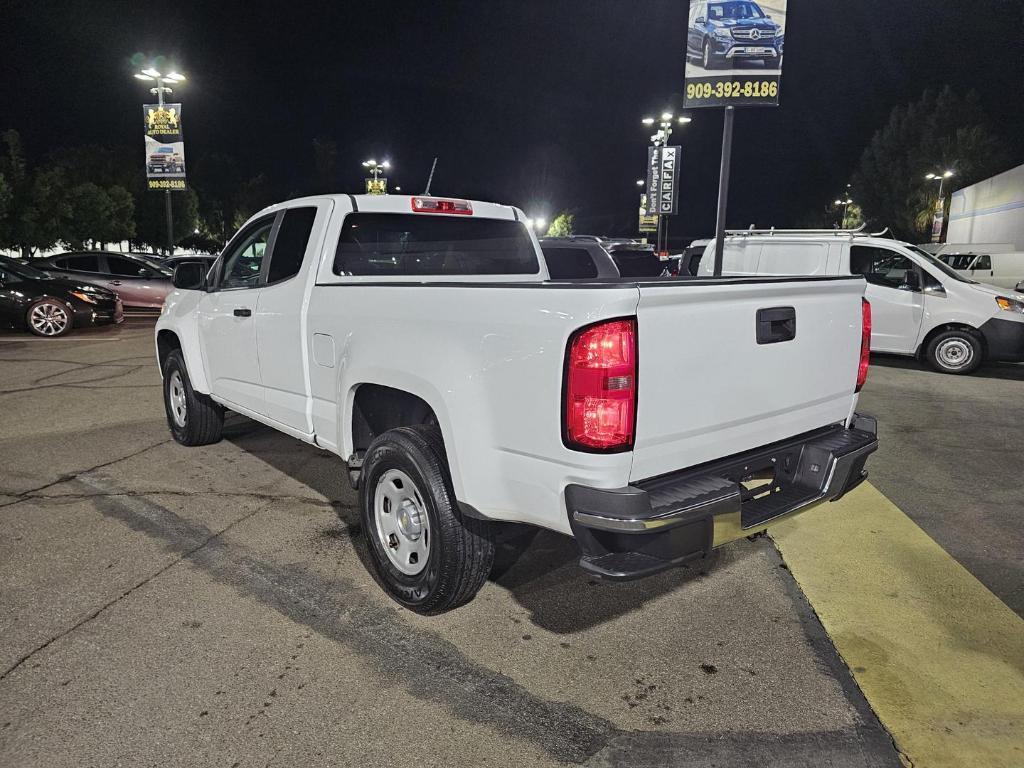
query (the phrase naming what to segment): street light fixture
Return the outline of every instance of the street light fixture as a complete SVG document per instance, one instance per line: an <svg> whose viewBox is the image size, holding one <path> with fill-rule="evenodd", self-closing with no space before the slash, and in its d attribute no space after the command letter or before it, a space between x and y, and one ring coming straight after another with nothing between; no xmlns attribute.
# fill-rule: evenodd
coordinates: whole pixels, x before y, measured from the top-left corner
<svg viewBox="0 0 1024 768"><path fill-rule="evenodd" d="M385 160L379 164L375 159L369 159L361 164L373 174L373 178L376 180L382 172L388 170L391 166L389 160Z"/></svg>
<svg viewBox="0 0 1024 768"><path fill-rule="evenodd" d="M162 110L164 103L164 94L172 94L172 89L165 85L165 81L175 84L183 82L186 78L175 70L166 76L152 66L133 74L135 78L143 81L156 82L156 87L150 89L150 92L158 97L158 107ZM173 255L174 250L173 221L171 190L165 188L165 212L167 231L167 245L169 254Z"/></svg>

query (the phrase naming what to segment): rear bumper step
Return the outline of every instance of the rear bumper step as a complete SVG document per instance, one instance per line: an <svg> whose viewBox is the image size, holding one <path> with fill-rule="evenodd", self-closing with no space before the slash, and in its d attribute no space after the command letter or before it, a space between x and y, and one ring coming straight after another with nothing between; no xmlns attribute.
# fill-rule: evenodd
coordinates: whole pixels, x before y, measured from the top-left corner
<svg viewBox="0 0 1024 768"><path fill-rule="evenodd" d="M570 485L565 490L571 528L582 550L581 567L600 577L619 580L641 578L707 554L720 541L715 528L730 526L746 533L782 516L840 498L866 479L865 459L877 449L877 425L872 417L856 415L850 428L836 425L708 464L612 490Z"/></svg>

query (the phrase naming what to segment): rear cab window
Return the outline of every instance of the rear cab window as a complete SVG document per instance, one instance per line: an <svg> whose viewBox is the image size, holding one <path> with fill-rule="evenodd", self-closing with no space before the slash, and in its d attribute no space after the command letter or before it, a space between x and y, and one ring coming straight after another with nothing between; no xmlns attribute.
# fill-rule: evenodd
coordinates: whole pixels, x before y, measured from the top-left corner
<svg viewBox="0 0 1024 768"><path fill-rule="evenodd" d="M533 243L522 221L421 214L354 212L347 215L341 231L333 265L334 274L341 276L405 277L487 275L537 275L540 267Z"/></svg>

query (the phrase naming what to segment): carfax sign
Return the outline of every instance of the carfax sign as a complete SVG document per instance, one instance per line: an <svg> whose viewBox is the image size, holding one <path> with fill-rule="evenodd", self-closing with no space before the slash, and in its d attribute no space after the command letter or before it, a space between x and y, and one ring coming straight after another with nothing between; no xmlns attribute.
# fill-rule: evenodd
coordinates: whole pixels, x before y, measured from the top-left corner
<svg viewBox="0 0 1024 768"><path fill-rule="evenodd" d="M185 158L181 119L182 110L180 103L159 105L153 104L144 106L146 165L147 184L150 190L186 190Z"/></svg>
<svg viewBox="0 0 1024 768"><path fill-rule="evenodd" d="M777 106L779 99L787 7L787 0L691 0L687 28L684 106L688 108L734 106Z"/></svg>
<svg viewBox="0 0 1024 768"><path fill-rule="evenodd" d="M678 146L659 146L649 148L648 171L647 177L646 214L651 215L676 215L678 179L678 163L682 149Z"/></svg>

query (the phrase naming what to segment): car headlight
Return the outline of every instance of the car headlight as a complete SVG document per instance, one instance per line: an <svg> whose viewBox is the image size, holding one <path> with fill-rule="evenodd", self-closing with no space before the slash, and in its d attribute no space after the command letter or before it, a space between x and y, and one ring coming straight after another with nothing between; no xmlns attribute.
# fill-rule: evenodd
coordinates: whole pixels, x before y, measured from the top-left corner
<svg viewBox="0 0 1024 768"><path fill-rule="evenodd" d="M1024 301L1001 296L996 297L996 302L1002 310L1020 314L1024 314Z"/></svg>
<svg viewBox="0 0 1024 768"><path fill-rule="evenodd" d="M82 291L70 291L70 295L80 300L90 304L94 304L98 303L96 297Z"/></svg>
<svg viewBox="0 0 1024 768"><path fill-rule="evenodd" d="M732 34L731 29L727 28L716 28L713 33L717 37L723 39L732 39Z"/></svg>

